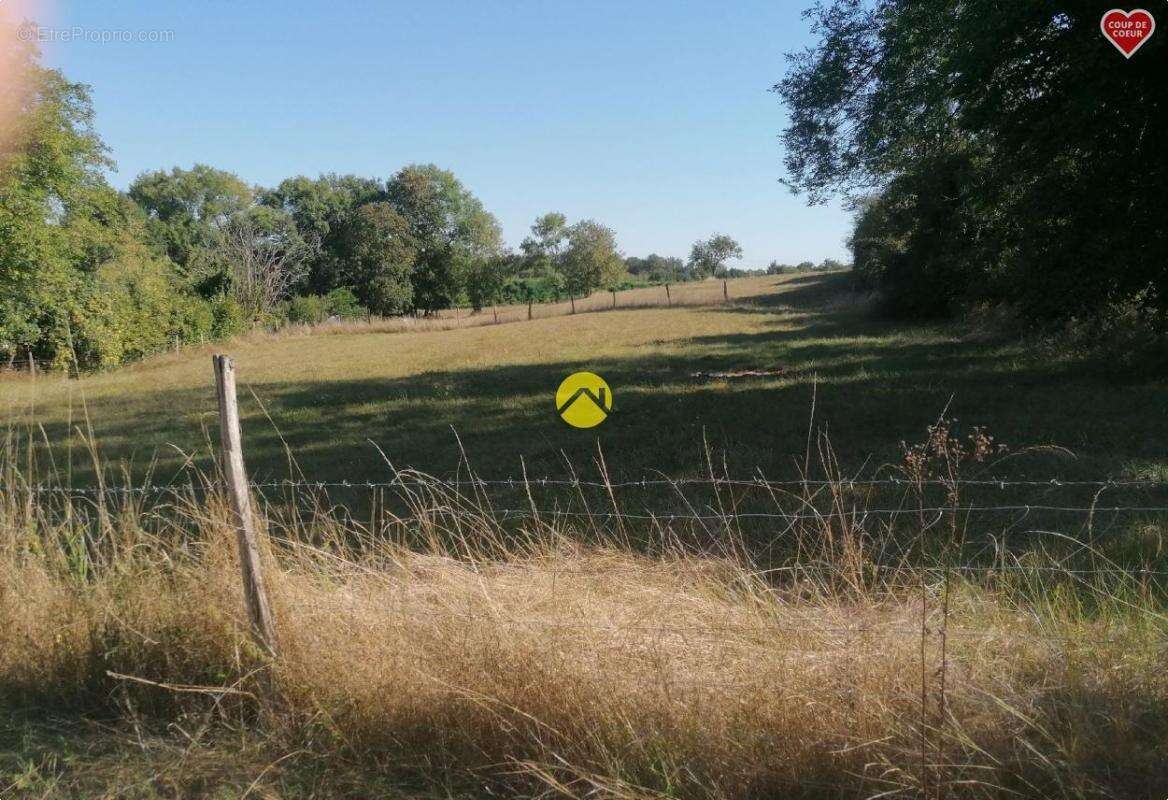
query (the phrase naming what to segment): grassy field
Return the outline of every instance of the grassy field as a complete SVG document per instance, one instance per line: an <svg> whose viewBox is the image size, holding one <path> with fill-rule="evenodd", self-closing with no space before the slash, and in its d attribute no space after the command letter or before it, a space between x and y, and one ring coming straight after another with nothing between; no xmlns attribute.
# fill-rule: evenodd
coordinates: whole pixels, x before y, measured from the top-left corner
<svg viewBox="0 0 1168 800"><path fill-rule="evenodd" d="M775 494L729 488L546 494L540 486L495 491L411 483L388 516L360 488L300 496L290 504L271 491L259 514L281 653L268 659L249 638L231 528L220 491L180 488L209 465L217 423L208 349L171 354L111 373L0 379L9 426L0 467L0 798L343 797L819 798L836 797L1161 797L1168 791L1168 557L1162 512L1031 513L1028 503L1168 507L1164 487L965 486L967 478L1162 479L1168 466L1164 379L1118 381L1014 341L955 326L907 328L876 319L841 274L732 280L728 304L711 283L713 305L602 310L526 320L525 307L489 315L252 335L220 346L238 359L248 463L254 480L384 481L394 466L452 477L465 456L483 478L530 475L600 477L600 454L612 480L723 474L827 480ZM581 368L600 373L614 390L616 411L599 428L578 432L557 419L552 396L563 377ZM85 488L96 479L87 442L95 443L107 482L175 482L173 493L114 496L35 492L30 482ZM940 480L873 494L847 483L855 474ZM571 502L578 515L501 516L517 494L535 507ZM956 510L970 503L1027 503L989 518ZM997 437L984 456L963 450L978 425ZM645 506L690 514L633 528ZM926 429L943 414L955 420L926 441ZM783 519L747 519L758 509L784 512Z"/></svg>
<svg viewBox="0 0 1168 800"><path fill-rule="evenodd" d="M826 428L847 470L899 460L899 442L916 440L944 410L964 426L982 425L1009 447L1059 446L1062 450L1009 461L1000 468L1010 475L1117 477L1165 469L1168 428L1164 379L1120 382L1030 351L1020 343L972 336L948 327L908 328L877 320L845 293L846 275L807 275L732 280L730 305L619 310L445 330L369 333L359 329L322 335L254 336L220 345L237 359L249 467L255 480L288 478L285 441L306 475L315 480L372 480L389 474L375 442L395 464L447 476L460 462L455 430L475 468L485 477L519 476L522 456L530 475L565 475L565 460L589 475L599 444L613 477L696 474L702 470L703 437L734 473L787 477L804 452L814 396L816 425ZM216 430L209 347L156 358L142 364L77 380L19 375L0 380L0 404L11 426L42 424L60 472L72 462L76 481L85 482L88 459L65 450L72 428L87 421L106 461L132 463L137 477L154 461L156 480L169 481L188 454L207 464L206 429ZM583 432L567 427L554 413L553 395L563 377L582 368L599 373L613 388L616 412L599 428ZM765 377L713 378L694 374L743 370L781 372Z"/></svg>

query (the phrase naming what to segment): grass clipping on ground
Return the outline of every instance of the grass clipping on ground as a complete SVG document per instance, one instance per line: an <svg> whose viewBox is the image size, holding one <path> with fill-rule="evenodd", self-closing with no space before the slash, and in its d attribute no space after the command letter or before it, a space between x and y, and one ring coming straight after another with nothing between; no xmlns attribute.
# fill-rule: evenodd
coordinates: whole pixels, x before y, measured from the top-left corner
<svg viewBox="0 0 1168 800"><path fill-rule="evenodd" d="M232 533L220 500L192 496L152 508L134 502L98 513L100 541L11 490L0 510L0 699L13 708L68 709L164 722L197 712L214 724L245 729L275 755L309 752L377 774L392 772L531 795L638 797L876 796L886 792L931 796L1145 796L1168 787L1164 618L1135 581L1064 589L1041 572L969 581L928 569L869 574L849 555L847 580L817 553L820 566L778 579L755 568L728 543L723 555L702 555L662 540L651 558L610 540L537 522L507 530L465 501L428 495L414 512L413 547L371 538L366 530L321 515L304 531L263 519L268 579L278 629L280 656L270 662L249 642Z"/></svg>

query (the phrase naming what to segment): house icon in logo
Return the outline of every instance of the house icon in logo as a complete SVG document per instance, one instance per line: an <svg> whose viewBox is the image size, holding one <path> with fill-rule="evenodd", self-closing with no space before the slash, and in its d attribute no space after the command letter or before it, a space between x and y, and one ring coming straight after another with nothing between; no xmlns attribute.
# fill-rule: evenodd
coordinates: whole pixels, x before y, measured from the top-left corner
<svg viewBox="0 0 1168 800"><path fill-rule="evenodd" d="M556 394L556 409L561 418L571 426L579 428L592 428L606 420L612 409L612 393L606 382L596 374L588 372L578 372L567 377L560 385Z"/></svg>

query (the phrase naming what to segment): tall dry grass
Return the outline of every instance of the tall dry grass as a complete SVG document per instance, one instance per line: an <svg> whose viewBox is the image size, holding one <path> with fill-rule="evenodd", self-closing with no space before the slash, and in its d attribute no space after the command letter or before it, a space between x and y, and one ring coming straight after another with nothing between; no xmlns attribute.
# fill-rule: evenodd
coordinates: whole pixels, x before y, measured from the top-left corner
<svg viewBox="0 0 1168 800"><path fill-rule="evenodd" d="M843 485L807 502L822 510L797 531L791 570L763 571L727 525L724 543L696 548L663 526L633 549L628 530L571 527L547 518L504 525L484 497L423 480L399 496L400 511L373 528L343 517L319 494L291 508L281 497L259 506L280 654L268 661L249 639L228 515L213 480L152 499L130 494L115 501L35 490L10 456L0 500L0 701L10 706L167 720L197 712L211 724L242 724L280 753L308 751L361 764L371 772L437 775L504 793L582 797L1161 797L1168 789L1168 673L1163 668L1167 627L1157 594L1133 575L1060 573L1038 557L972 575L942 569L943 561L875 560L891 546L845 510Z"/></svg>

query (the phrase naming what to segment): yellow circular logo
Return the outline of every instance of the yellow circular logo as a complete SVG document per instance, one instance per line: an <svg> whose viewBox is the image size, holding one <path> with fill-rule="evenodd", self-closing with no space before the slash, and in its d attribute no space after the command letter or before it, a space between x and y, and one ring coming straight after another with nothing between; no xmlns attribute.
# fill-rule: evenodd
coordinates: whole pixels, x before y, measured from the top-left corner
<svg viewBox="0 0 1168 800"><path fill-rule="evenodd" d="M588 372L577 372L567 377L560 385L556 393L556 407L559 414L568 424L578 428L589 428L597 426L605 420L612 409L612 393L606 382L598 375Z"/></svg>

